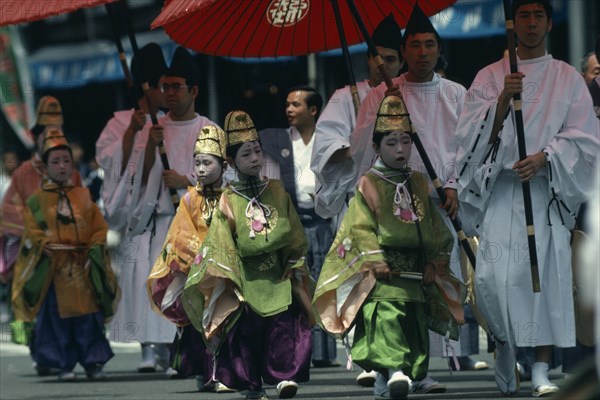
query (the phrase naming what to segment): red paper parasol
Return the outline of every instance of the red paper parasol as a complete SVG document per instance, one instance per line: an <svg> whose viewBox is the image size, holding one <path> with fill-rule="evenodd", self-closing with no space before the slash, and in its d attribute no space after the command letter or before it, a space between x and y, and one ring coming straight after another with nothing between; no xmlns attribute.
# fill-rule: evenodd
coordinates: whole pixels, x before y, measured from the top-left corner
<svg viewBox="0 0 600 400"><path fill-rule="evenodd" d="M167 2L160 14L152 24L152 28L162 27L173 40L183 46L205 54L238 57L268 57L302 55L334 49L342 47L336 25L334 13L330 0L178 0ZM368 31L372 33L378 23L391 13L401 27L405 25L417 0L356 0L355 4ZM345 1L339 1L340 14L348 45L362 43L364 40ZM457 0L418 0L419 7L428 15L433 15L455 3Z"/></svg>
<svg viewBox="0 0 600 400"><path fill-rule="evenodd" d="M74 11L79 9L92 7L116 1L117 0L2 0L0 3L0 26L9 25L39 20L53 16Z"/></svg>

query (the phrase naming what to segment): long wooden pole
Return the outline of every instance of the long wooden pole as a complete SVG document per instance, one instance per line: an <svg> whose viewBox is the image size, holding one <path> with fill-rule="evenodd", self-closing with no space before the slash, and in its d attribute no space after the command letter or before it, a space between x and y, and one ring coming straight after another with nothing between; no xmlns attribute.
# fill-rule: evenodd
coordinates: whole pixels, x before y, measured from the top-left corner
<svg viewBox="0 0 600 400"><path fill-rule="evenodd" d="M388 88L394 85L388 69L378 53L355 5L353 0L347 0L349 8L368 46L372 56L375 57L378 67ZM430 178L439 197L442 203L447 199L441 183L422 143L408 116L411 129L411 136ZM475 268L476 262L475 255L468 241L458 217L451 220L452 225L456 232L459 240L473 268Z"/></svg>
<svg viewBox="0 0 600 400"><path fill-rule="evenodd" d="M330 0L334 13L337 28L344 59L346 67L350 82L350 90L354 106L355 116L358 116L358 112L361 103L356 84L356 82L349 54L348 47L345 35L343 26L339 7L338 0Z"/></svg>
<svg viewBox="0 0 600 400"><path fill-rule="evenodd" d="M117 17L112 3L107 3L105 5L111 26L113 34L113 40L117 48L120 62L125 78L128 90L129 99L131 104L134 108L138 108L137 107L136 97L134 93L133 82L130 70L127 64L126 56L120 37L117 21L116 19Z"/></svg>
<svg viewBox="0 0 600 400"><path fill-rule="evenodd" d="M529 182L522 182L522 186L529 251L533 291L536 293L541 291L539 276L537 253L530 187ZM515 44L514 23L512 17L512 9L510 0L503 0L506 28L507 47L509 56L510 68L511 73L518 72ZM513 105L517 136L519 159L522 160L527 157L526 145L522 112L522 101L520 93L516 93L513 97Z"/></svg>
<svg viewBox="0 0 600 400"><path fill-rule="evenodd" d="M126 0L121 0L122 10L131 44L133 55L137 61L133 66L133 71L140 83L142 81L142 88L145 94L151 120L153 125L157 125L158 123L156 113L150 99L148 90L150 89L148 81L143 78L145 78L141 70L139 51L136 38L128 14ZM160 156L164 170L171 170L164 142L162 140L158 145ZM169 187L169 191L173 205L177 209L179 202L179 198L176 190Z"/></svg>

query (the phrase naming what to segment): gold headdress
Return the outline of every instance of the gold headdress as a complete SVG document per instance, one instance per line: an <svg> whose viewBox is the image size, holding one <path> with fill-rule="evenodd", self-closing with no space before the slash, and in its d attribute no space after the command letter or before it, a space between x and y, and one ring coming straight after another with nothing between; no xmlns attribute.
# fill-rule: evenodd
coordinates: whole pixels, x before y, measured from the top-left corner
<svg viewBox="0 0 600 400"><path fill-rule="evenodd" d="M225 159L226 155L227 139L224 131L215 125L210 125L202 127L195 144L194 154L209 154Z"/></svg>
<svg viewBox="0 0 600 400"><path fill-rule="evenodd" d="M247 142L258 141L259 137L252 120L247 113L237 110L239 111L232 111L228 113L225 119L224 129L227 133L228 141L227 146L232 146L238 144Z"/></svg>
<svg viewBox="0 0 600 400"><path fill-rule="evenodd" d="M377 118L375 124L374 132L390 132L395 131L408 132L412 132L412 129L407 108L402 98L397 96L388 96L383 99L380 105L377 115Z"/></svg>
<svg viewBox="0 0 600 400"><path fill-rule="evenodd" d="M57 99L51 96L45 96L40 99L38 103L36 124L44 126L63 126L63 118L61 105Z"/></svg>
<svg viewBox="0 0 600 400"><path fill-rule="evenodd" d="M51 127L45 129L44 133L43 150L42 154L46 154L48 151L57 147L66 147L70 149L69 144L61 129L57 127Z"/></svg>

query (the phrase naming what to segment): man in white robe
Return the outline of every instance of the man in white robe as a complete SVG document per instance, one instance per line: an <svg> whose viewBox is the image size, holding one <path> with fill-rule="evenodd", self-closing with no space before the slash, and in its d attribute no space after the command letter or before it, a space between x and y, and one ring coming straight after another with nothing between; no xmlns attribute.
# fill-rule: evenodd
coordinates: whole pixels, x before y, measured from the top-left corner
<svg viewBox="0 0 600 400"><path fill-rule="evenodd" d="M139 109L118 111L107 123L96 143L96 160L105 173L102 189L103 211L110 228L109 235L114 235L118 244L111 251L111 261L118 273L122 297L120 305L114 317L108 327L109 339L116 342L125 342L140 341L142 349L142 359L138 367L139 372L151 372L155 370L156 356L151 344L160 342L159 337L153 335L166 329L170 332L172 328L170 323L152 312L147 297L145 283L150 270L147 262L141 262L138 256L142 240L150 233L132 234L127 232L133 206L137 201L137 196L133 191L136 182L142 182L142 166L139 161L143 153L143 147L134 148L135 140L151 127L147 99L154 110L165 106L164 97L160 89L160 80L167 70L161 48L156 44L150 43L140 49L139 57L142 61L144 75L147 79L150 87L147 98L141 90L141 84L135 78L135 86ZM164 364L165 351L158 360ZM160 118L164 114L161 110L158 114Z"/></svg>
<svg viewBox="0 0 600 400"><path fill-rule="evenodd" d="M545 50L545 37L552 27L552 9L548 1L520 1L513 2L513 15L518 42L517 55L519 72L511 75L508 59L503 59L480 70L470 89L456 129L460 142L457 158L459 197L462 205L469 208L473 223L481 236L477 259L475 288L479 306L497 343L495 366L497 385L502 393L511 394L519 391L515 371L515 351L517 347L535 347L536 361L532 367L532 386L534 396L547 395L559 389L548 380L548 364L553 346L570 347L575 346L575 336L570 245L570 230L574 226L576 212L591 186L592 172L600 149L598 123L593 113L590 95L579 73L566 63L555 60ZM532 286L522 188L526 180L530 185L541 292L533 293ZM527 157L519 161L514 115L510 100L515 93L522 93L522 109Z"/></svg>
<svg viewBox="0 0 600 400"><path fill-rule="evenodd" d="M337 230L347 207L347 203L354 192L357 177L356 166L351 156L349 137L356 124L356 113L349 85L335 91L322 112L317 122L311 162L311 169L317 178L317 185L315 199L315 212L323 218L332 218L332 224ZM402 37L401 30L391 14L379 23L372 35L372 39L382 59L390 72L391 76L397 76L401 67L400 45ZM369 78L356 83L359 98L362 102L371 88L378 86L383 80L373 56L368 55Z"/></svg>
<svg viewBox="0 0 600 400"><path fill-rule="evenodd" d="M138 251L134 256L147 271L144 278L144 286L152 267L159 256L171 222L176 210L169 190L175 190L179 199L186 193L188 186L196 185L193 152L196 139L202 127L215 124L207 118L199 115L195 111L195 99L198 95L199 72L191 55L184 48L178 47L175 52L170 66L161 82L161 86L169 112L158 120L158 124L151 127L146 126L136 138L130 161L134 165L143 166L140 180L135 179L132 190L132 197L136 199L132 204L128 235L142 235ZM149 300L146 295L146 306L143 315L137 317L140 341L144 340L148 343L152 343L162 359L167 355L167 346L172 343L176 330L175 325L150 310ZM164 170L159 154L158 144L164 142L170 169ZM134 159L134 154L140 157Z"/></svg>

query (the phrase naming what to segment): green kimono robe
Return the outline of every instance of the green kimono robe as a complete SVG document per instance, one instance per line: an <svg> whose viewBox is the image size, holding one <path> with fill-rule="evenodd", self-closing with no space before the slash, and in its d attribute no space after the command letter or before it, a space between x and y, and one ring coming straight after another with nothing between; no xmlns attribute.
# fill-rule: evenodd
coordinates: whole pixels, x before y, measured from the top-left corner
<svg viewBox="0 0 600 400"><path fill-rule="evenodd" d="M293 292L304 307L309 310L314 286L304 260L307 249L307 243L300 221L289 196L279 180L267 180L262 183L268 185L260 195L260 202L268 209L267 222L264 229L251 237L251 221L247 216L248 199L238 193L246 194L244 182L234 182L225 189L210 227L208 235L191 267L189 276L183 292L183 304L192 323L209 340L217 334L224 336L236 320L243 302L247 303L257 314L267 317L285 311L292 302ZM287 270L293 270L292 279L281 279Z"/></svg>
<svg viewBox="0 0 600 400"><path fill-rule="evenodd" d="M405 186L410 189L421 232L422 244L416 226L406 209L402 210L394 201L397 191L396 184L407 178L398 175L398 171L379 166L376 172L372 170L360 178L356 192L324 263L313 301L316 312L324 329L337 336L344 336L351 327L363 304L371 300L395 300L424 303L430 329L442 334L450 333L451 338L458 338L459 330L458 324L464 322L460 315L465 293L459 281L449 275L449 257L453 241L452 236L436 210L436 204L430 199L427 178L418 172L412 172ZM390 282L375 279L370 263L376 261L386 261L394 276ZM436 284L421 286L421 275L423 264L433 262L438 265ZM377 175L383 175L388 181Z"/></svg>

